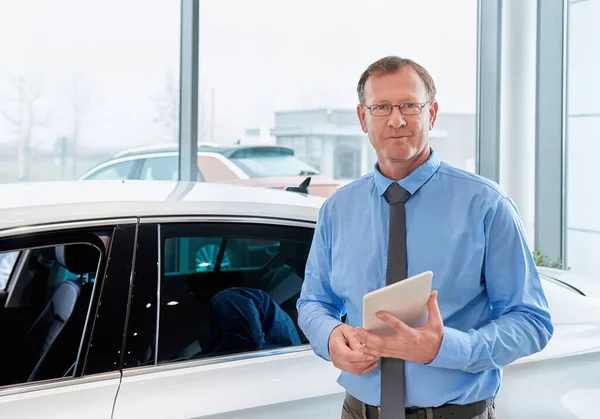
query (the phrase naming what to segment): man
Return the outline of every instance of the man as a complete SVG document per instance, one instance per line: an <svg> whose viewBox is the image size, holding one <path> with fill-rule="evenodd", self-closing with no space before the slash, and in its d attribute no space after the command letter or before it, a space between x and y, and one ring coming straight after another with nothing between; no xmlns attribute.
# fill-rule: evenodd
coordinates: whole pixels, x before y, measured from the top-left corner
<svg viewBox="0 0 600 419"><path fill-rule="evenodd" d="M318 355L342 370L338 381L347 391L342 418L377 417L380 413L384 418L423 417L482 418L493 417L493 401L500 388L503 367L519 358L543 350L551 337L553 330L547 304L517 211L511 199L494 183L441 162L429 145L429 133L434 127L438 110L435 85L429 73L414 61L397 57L386 57L370 65L359 80L357 113L362 127L378 156L373 172L341 188L322 205L306 268L305 281L297 304L300 326ZM380 317L396 330L396 336L381 337L361 329L362 299L365 294L389 283L427 270L434 272L433 291L428 303L429 322L421 328L411 328L389 314L383 313ZM403 259L405 272L391 275L389 270ZM389 197L400 190L406 197L397 202ZM404 368L390 378L392 369L385 364ZM392 221L392 205L402 204L402 213L394 209Z"/></svg>

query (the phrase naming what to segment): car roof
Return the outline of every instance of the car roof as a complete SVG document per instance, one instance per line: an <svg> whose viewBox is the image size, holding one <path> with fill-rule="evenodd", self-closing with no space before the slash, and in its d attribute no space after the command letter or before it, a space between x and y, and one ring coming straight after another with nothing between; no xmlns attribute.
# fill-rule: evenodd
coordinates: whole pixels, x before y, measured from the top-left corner
<svg viewBox="0 0 600 419"><path fill-rule="evenodd" d="M164 143L162 144L157 144L139 147L128 149L115 153L111 158L118 158L137 155L144 154L152 153L171 152L179 152L179 143ZM202 142L197 144L199 149L204 148L216 148L221 147L221 144L206 142Z"/></svg>
<svg viewBox="0 0 600 419"><path fill-rule="evenodd" d="M269 149L272 150L276 149L291 154L295 153L292 148L278 145L257 144L251 145L240 145L236 144L232 145L225 145L214 143L199 143L197 148L198 152L213 152L222 154L228 157L232 156L233 154L242 150L257 150L261 149L265 150ZM125 150L114 155L111 160L118 158L152 154L152 153L179 152L179 143L169 143L167 144L161 144Z"/></svg>
<svg viewBox="0 0 600 419"><path fill-rule="evenodd" d="M87 181L32 182L0 184L0 230L37 225L68 222L137 217L190 216L213 216L264 217L315 222L323 199L318 197L260 187L198 182L139 181Z"/></svg>

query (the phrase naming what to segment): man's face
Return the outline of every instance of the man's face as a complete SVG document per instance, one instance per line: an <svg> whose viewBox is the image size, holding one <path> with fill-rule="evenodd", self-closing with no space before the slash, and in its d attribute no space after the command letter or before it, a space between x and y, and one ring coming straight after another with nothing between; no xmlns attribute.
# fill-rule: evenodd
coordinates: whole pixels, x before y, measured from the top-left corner
<svg viewBox="0 0 600 419"><path fill-rule="evenodd" d="M390 163L410 161L421 154L428 145L429 131L434 127L438 106L437 101L424 106L420 114L414 115L402 115L398 107L394 107L390 116L373 116L369 110L360 104L356 107L363 131L368 134L369 139L375 150L380 162L385 161ZM384 104L399 105L403 103L423 103L429 100L425 85L417 73L410 67L404 67L396 72L378 75L371 75L367 80L364 87L364 105L371 106Z"/></svg>

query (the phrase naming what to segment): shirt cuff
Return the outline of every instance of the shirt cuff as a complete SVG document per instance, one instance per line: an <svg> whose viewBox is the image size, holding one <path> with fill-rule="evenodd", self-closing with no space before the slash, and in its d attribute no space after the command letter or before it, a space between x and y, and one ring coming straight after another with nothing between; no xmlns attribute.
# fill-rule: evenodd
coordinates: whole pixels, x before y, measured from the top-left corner
<svg viewBox="0 0 600 419"><path fill-rule="evenodd" d="M331 361L329 351L329 338L333 330L337 327L343 323L337 319L327 317L322 323L319 329L317 340L317 345L313 345L313 349L316 354L322 358L327 361Z"/></svg>
<svg viewBox="0 0 600 419"><path fill-rule="evenodd" d="M471 340L469 334L449 327L444 327L443 337L441 346L437 355L432 362L426 365L433 367L466 371L469 365L471 356Z"/></svg>

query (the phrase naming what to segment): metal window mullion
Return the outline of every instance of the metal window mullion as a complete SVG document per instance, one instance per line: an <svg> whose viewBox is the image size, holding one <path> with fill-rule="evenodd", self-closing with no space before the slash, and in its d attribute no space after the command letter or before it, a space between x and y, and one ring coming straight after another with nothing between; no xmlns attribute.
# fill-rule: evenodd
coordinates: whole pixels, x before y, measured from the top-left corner
<svg viewBox="0 0 600 419"><path fill-rule="evenodd" d="M499 182L500 168L500 114L501 70L501 35L502 19L501 0L479 0L478 5L477 61L477 83L476 153L477 159L476 163L477 173L495 182Z"/></svg>
<svg viewBox="0 0 600 419"><path fill-rule="evenodd" d="M179 125L179 179L186 181L197 181L197 172L198 112L199 78L199 0L181 0L181 24L180 55L180 86Z"/></svg>
<svg viewBox="0 0 600 419"><path fill-rule="evenodd" d="M535 246L538 251L554 260L565 258L566 240L566 201L565 197L566 159L565 135L566 129L566 65L567 0L538 0L537 8L537 41L536 122L535 136L536 150L535 173Z"/></svg>

